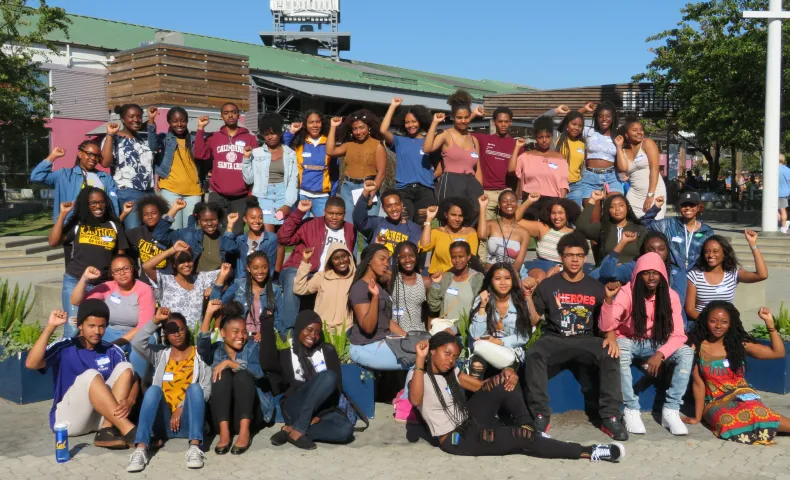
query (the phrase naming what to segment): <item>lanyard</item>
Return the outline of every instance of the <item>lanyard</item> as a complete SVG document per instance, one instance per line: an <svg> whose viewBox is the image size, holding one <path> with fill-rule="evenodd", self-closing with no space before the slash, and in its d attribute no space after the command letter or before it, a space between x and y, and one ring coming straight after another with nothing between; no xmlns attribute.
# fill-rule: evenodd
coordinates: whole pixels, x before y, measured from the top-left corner
<svg viewBox="0 0 790 480"><path fill-rule="evenodd" d="M617 227L617 241L618 243L621 241L624 229L624 227Z"/></svg>
<svg viewBox="0 0 790 480"><path fill-rule="evenodd" d="M689 259L689 255L691 243L693 236L697 229L696 221L695 219L695 224L692 230L690 232L684 225L685 245L685 266L688 270Z"/></svg>

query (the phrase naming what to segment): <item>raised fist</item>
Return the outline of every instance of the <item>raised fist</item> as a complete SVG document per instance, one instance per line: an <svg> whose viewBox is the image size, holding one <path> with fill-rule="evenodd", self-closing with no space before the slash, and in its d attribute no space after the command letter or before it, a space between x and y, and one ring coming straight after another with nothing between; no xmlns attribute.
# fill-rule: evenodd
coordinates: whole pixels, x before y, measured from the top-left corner
<svg viewBox="0 0 790 480"><path fill-rule="evenodd" d="M174 253L179 253L188 251L190 248L188 244L184 241L182 240L178 240L172 247Z"/></svg>
<svg viewBox="0 0 790 480"><path fill-rule="evenodd" d="M307 263L308 263L312 256L314 252L314 247L305 247L303 251L303 261Z"/></svg>
<svg viewBox="0 0 790 480"><path fill-rule="evenodd" d="M158 110L159 109L155 106L149 106L147 110L148 114L148 122L154 125Z"/></svg>
<svg viewBox="0 0 790 480"><path fill-rule="evenodd" d="M403 100L401 97L394 97L391 102L391 105L395 106L399 106L402 104Z"/></svg>
<svg viewBox="0 0 790 480"><path fill-rule="evenodd" d="M485 210L489 202L489 198L485 193L478 198L478 202L481 208L481 210Z"/></svg>
<svg viewBox="0 0 790 480"><path fill-rule="evenodd" d="M238 220L239 218L239 213L234 212L227 215L227 223L229 228L232 228Z"/></svg>
<svg viewBox="0 0 790 480"><path fill-rule="evenodd" d="M485 308L490 300L490 296L488 291L482 290L479 294L480 299L480 303L479 308Z"/></svg>
<svg viewBox="0 0 790 480"><path fill-rule="evenodd" d="M157 325L168 319L171 313L170 308L166 307L159 307L156 312L153 319L153 323Z"/></svg>
<svg viewBox="0 0 790 480"><path fill-rule="evenodd" d="M302 212L305 213L311 210L312 206L312 201L310 200L300 200L299 205L298 203L297 209Z"/></svg>
<svg viewBox="0 0 790 480"><path fill-rule="evenodd" d="M290 124L289 130L291 134L295 135L301 130L303 126L303 122L294 122Z"/></svg>
<svg viewBox="0 0 790 480"><path fill-rule="evenodd" d="M591 193L590 200L592 200L594 204L595 203L600 201L604 199L605 197L605 193L601 190L593 190Z"/></svg>
<svg viewBox="0 0 790 480"><path fill-rule="evenodd" d="M655 204L659 209L662 208L665 202L665 197L661 196L660 196L655 199Z"/></svg>
<svg viewBox="0 0 790 480"><path fill-rule="evenodd" d="M243 157L245 159L250 159L252 156L252 147L248 145L246 147L245 145Z"/></svg>
<svg viewBox="0 0 790 480"><path fill-rule="evenodd" d="M618 148L622 148L624 144L624 137L621 135L617 135L614 140L614 142L617 147Z"/></svg>
<svg viewBox="0 0 790 480"><path fill-rule="evenodd" d="M330 122L330 126L335 128L339 127L342 123L343 120L342 117L333 117Z"/></svg>
<svg viewBox="0 0 790 480"><path fill-rule="evenodd" d="M55 147L51 152L47 158L50 162L52 162L57 159L62 157L65 156L66 151L64 148L60 147Z"/></svg>
<svg viewBox="0 0 790 480"><path fill-rule="evenodd" d="M566 115L570 112L570 108L566 105L562 104L554 108L555 115L562 116Z"/></svg>
<svg viewBox="0 0 790 480"><path fill-rule="evenodd" d="M533 193L530 193L526 200L526 203L530 205L533 204L538 201L541 197L540 193L535 192L531 192Z"/></svg>
<svg viewBox="0 0 790 480"><path fill-rule="evenodd" d="M426 210L426 221L429 222L433 221L436 217L438 213L438 206L433 205L435 206L429 206Z"/></svg>
<svg viewBox="0 0 790 480"><path fill-rule="evenodd" d="M102 275L100 270L94 267L90 266L88 267L87 267L82 276L84 279L89 280L95 280L99 279Z"/></svg>
<svg viewBox="0 0 790 480"><path fill-rule="evenodd" d="M610 282L605 285L605 294L607 299L613 299L618 294L621 289L622 285L618 280L614 282Z"/></svg>
<svg viewBox="0 0 790 480"><path fill-rule="evenodd" d="M199 116L198 119L198 129L201 130L205 129L205 128L210 122L210 121L209 117L204 115L205 116Z"/></svg>
<svg viewBox="0 0 790 480"><path fill-rule="evenodd" d="M123 208L123 213L127 213L127 214L131 213L134 207L135 203L134 201L128 201L124 203Z"/></svg>
<svg viewBox="0 0 790 480"><path fill-rule="evenodd" d="M526 145L526 140L523 138L516 138L516 146L520 149L525 147Z"/></svg>
<svg viewBox="0 0 790 480"><path fill-rule="evenodd" d="M106 131L107 135L112 136L116 134L119 130L121 125L115 122L109 122L106 126Z"/></svg>
<svg viewBox="0 0 790 480"><path fill-rule="evenodd" d="M435 113L433 119L433 123L440 123L444 122L446 117L445 113L438 112L440 113Z"/></svg>
<svg viewBox="0 0 790 480"><path fill-rule="evenodd" d="M48 321L48 325L56 327L60 326L65 324L68 318L66 312L62 310L56 309L51 312Z"/></svg>
<svg viewBox="0 0 790 480"><path fill-rule="evenodd" d="M61 214L67 214L73 210L74 206L74 202L61 202L60 205L60 210Z"/></svg>

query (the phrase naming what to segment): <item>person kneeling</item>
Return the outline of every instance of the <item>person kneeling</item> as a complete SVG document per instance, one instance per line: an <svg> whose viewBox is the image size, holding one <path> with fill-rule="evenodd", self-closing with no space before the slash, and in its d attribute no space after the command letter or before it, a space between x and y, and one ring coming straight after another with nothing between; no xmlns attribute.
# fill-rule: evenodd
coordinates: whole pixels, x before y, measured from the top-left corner
<svg viewBox="0 0 790 480"><path fill-rule="evenodd" d="M144 470L148 462L148 448L160 448L167 438L187 438L189 443L186 459L187 468L202 468L204 464L204 454L200 448L203 438L205 404L210 397L212 374L210 367L202 361L196 351L184 316L163 306L156 313L152 321L145 324L131 341L133 349L153 367L153 382L145 393L141 407L136 438L136 448L127 467L127 472L138 472ZM150 343L150 337L162 323L166 341L164 345ZM152 442L152 430L156 439Z"/></svg>
<svg viewBox="0 0 790 480"><path fill-rule="evenodd" d="M251 444L251 426L254 416L255 399L257 394L256 380L264 377L259 362L259 345L248 333L244 316L241 313L241 307L236 301L225 306L219 325L222 339L211 343L211 319L223 307L220 299L210 300L198 336L198 350L203 360L213 368L210 404L212 417L219 434L219 439L214 450L216 454L223 455L229 452L234 455L240 455L247 451ZM232 434L235 430L238 434L236 442L231 449Z"/></svg>
<svg viewBox="0 0 790 480"><path fill-rule="evenodd" d="M277 351L274 326L270 320L262 323L261 366L270 376L274 392L279 393L284 389L281 405L285 426L271 437L271 443L277 447L289 442L300 449L312 450L316 448L315 441L331 443L347 443L353 438L354 426L337 408L342 388L341 373L339 358L333 346L322 340L322 319L313 311L303 311L296 318L292 346L288 349Z"/></svg>
<svg viewBox="0 0 790 480"><path fill-rule="evenodd" d="M77 336L64 338L47 346L47 342L59 326L66 325L67 313L59 309L52 312L41 335L29 352L26 361L26 368L35 370L52 368L55 386L53 403L49 415L51 429L58 423L67 423L69 436L81 436L98 430L94 440L94 446L109 448L125 448L133 446L137 430L128 417L139 391L139 386L134 377L132 367L119 347L106 342L102 338L110 317L109 307L101 300L89 299L80 304L77 315Z"/></svg>
<svg viewBox="0 0 790 480"><path fill-rule="evenodd" d="M529 414L521 394L517 389L518 377L511 368L506 368L502 373L483 382L463 373L455 366L460 350L457 338L448 332L441 331L435 334L430 341L422 341L417 346L417 359L415 369L408 374L410 402L419 410L429 429L432 436L438 439L440 449L449 454L471 456L487 456L511 454L524 454L537 457L571 459L588 458L594 461L604 460L617 463L625 457L625 447L619 443L587 446L550 439L524 425L529 421ZM503 426L495 416L499 411L507 411L515 422L513 426ZM468 402L464 390L473 392Z"/></svg>
<svg viewBox="0 0 790 480"><path fill-rule="evenodd" d="M666 401L662 410L662 425L675 435L685 435L689 432L680 417L679 410L690 378L694 357L692 349L685 345L687 339L684 329L681 304L677 293L670 289L665 264L658 254L650 252L637 259L631 282L621 288L619 281L606 284L606 298L601 313L600 327L603 332L616 331L619 350L621 385L625 406L624 423L629 433L644 434L646 430L641 418L639 399L634 391L630 365L634 359L646 360L645 367L650 376L656 377L663 362L675 364L670 387L666 393Z"/></svg>

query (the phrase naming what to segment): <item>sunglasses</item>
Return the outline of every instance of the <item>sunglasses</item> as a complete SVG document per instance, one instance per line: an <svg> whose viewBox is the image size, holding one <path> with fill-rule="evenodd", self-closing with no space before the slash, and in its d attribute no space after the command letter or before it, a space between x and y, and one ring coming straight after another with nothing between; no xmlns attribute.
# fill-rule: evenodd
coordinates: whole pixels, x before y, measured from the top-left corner
<svg viewBox="0 0 790 480"><path fill-rule="evenodd" d="M175 322L168 322L164 328L165 333L171 335L181 335L186 333L187 329L185 326L181 326Z"/></svg>

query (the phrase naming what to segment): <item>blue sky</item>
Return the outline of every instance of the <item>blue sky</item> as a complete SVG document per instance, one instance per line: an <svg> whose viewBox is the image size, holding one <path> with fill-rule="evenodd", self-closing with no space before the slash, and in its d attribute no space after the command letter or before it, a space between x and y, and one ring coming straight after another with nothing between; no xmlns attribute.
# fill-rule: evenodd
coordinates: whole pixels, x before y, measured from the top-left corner
<svg viewBox="0 0 790 480"><path fill-rule="evenodd" d="M680 10L688 0L663 0L656 2L625 0L592 1L588 0L545 1L525 0L474 1L469 0L341 0L341 31L351 33L351 51L344 57L476 79L486 78L529 85L543 89L625 82L643 70L653 57L645 40L649 36L675 26L680 19ZM84 0L49 0L49 5L62 7L73 13L162 28L256 43L261 42L257 32L272 29L272 19L267 0L224 1L212 0L138 0L131 2Z"/></svg>

